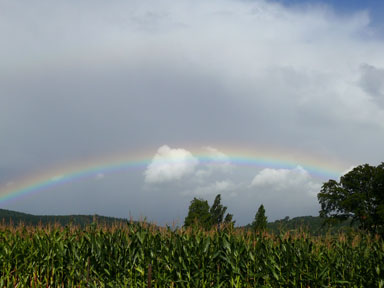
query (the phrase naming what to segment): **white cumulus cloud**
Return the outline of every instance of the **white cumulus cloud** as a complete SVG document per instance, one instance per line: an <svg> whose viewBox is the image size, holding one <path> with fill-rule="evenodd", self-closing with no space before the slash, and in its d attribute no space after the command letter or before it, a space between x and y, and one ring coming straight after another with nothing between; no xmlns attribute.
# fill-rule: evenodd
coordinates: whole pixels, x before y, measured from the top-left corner
<svg viewBox="0 0 384 288"><path fill-rule="evenodd" d="M298 165L295 169L278 169L266 168L260 171L252 180L251 187L261 187L266 188L270 191L289 191L293 190L306 192L312 195L319 192L320 187L318 182L314 181L310 174L305 169Z"/></svg>
<svg viewBox="0 0 384 288"><path fill-rule="evenodd" d="M179 180L183 177L194 172L196 167L199 162L197 158L192 155L192 153L187 150L179 148L177 149L173 149L166 145L160 147L150 163L144 173L146 183L159 183L168 182L176 180Z"/></svg>
<svg viewBox="0 0 384 288"><path fill-rule="evenodd" d="M253 213L256 213L257 208L260 204L264 204L268 217L274 215L270 220L282 218L286 216L293 217L307 215L316 215L320 209L316 196L320 191L321 185L321 181L315 178L300 165L292 169L280 169L266 168L257 173L248 187L248 191L240 194L238 198L232 200L233 205L240 209L244 209L244 211L248 211L249 219L255 215L250 212L253 208Z"/></svg>
<svg viewBox="0 0 384 288"><path fill-rule="evenodd" d="M201 196L206 196L210 195L219 194L232 191L235 187L235 184L231 181L227 180L224 180L220 181L216 181L212 183L208 184L204 186L200 186L195 189L191 192L191 194Z"/></svg>
<svg viewBox="0 0 384 288"><path fill-rule="evenodd" d="M225 172L231 170L233 167L230 160L230 157L226 155L226 154L215 148L208 146L203 148L207 153L207 165L212 169L217 169Z"/></svg>
<svg viewBox="0 0 384 288"><path fill-rule="evenodd" d="M221 151L215 148L208 146L204 147L203 148L204 155L203 160L201 164L195 174L199 178L206 178L211 176L216 173L228 173L232 171L234 167L230 161L230 157Z"/></svg>
<svg viewBox="0 0 384 288"><path fill-rule="evenodd" d="M101 173L98 173L95 177L96 180L100 180L104 178L105 178L105 174L100 172Z"/></svg>

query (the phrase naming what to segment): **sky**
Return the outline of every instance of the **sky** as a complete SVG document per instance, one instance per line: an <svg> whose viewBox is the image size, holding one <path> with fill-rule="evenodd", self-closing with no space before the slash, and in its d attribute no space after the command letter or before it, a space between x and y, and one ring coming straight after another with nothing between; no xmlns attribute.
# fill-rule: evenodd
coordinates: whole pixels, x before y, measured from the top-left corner
<svg viewBox="0 0 384 288"><path fill-rule="evenodd" d="M269 220L308 215L317 215L320 208L316 196L324 182L338 178L355 166L366 163L376 166L384 160L384 1L349 1L184 0L48 1L0 0L0 208L36 214L92 214L148 220L161 224L183 224L191 200L195 197L212 201L218 193L239 226L251 223L260 204L264 204Z"/></svg>

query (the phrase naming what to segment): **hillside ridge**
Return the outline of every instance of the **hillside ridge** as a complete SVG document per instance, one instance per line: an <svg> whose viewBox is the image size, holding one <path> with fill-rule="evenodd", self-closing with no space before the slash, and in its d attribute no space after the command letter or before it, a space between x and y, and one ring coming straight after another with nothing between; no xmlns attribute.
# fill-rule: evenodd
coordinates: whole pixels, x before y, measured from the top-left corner
<svg viewBox="0 0 384 288"><path fill-rule="evenodd" d="M54 224L56 223L64 226L70 224L84 226L92 223L96 219L98 223L110 225L119 222L126 222L128 219L119 218L115 217L103 216L97 214L91 215L35 215L22 212L4 209L0 209L0 219L1 223L8 224L12 224L17 225L21 223L25 225L41 225Z"/></svg>

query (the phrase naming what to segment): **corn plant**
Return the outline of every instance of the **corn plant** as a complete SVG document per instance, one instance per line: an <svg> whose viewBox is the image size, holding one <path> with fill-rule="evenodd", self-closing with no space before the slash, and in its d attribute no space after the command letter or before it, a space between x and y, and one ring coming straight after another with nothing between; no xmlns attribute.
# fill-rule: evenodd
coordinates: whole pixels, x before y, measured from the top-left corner
<svg viewBox="0 0 384 288"><path fill-rule="evenodd" d="M294 234L274 235L266 233L255 233L229 227L219 230L204 231L197 229L177 229L161 228L145 223L129 223L110 226L93 224L85 228L70 226L62 227L57 225L34 227L0 225L0 287L384 287L384 242L378 237L356 234L333 236L312 236L302 232Z"/></svg>

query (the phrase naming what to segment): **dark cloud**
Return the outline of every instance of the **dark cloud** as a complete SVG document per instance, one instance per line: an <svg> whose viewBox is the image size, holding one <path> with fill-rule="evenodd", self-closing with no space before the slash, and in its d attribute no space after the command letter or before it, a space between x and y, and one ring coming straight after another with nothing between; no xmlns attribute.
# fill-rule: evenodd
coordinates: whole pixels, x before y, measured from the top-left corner
<svg viewBox="0 0 384 288"><path fill-rule="evenodd" d="M148 1L116 1L112 4L101 1L70 1L59 3L40 0L33 3L23 0L0 2L0 61L0 187L29 175L49 171L53 167L70 167L71 163L129 151L148 150L148 159L154 156L159 147L166 145L195 153L192 148L210 146L225 154L221 147L275 147L276 151L290 151L300 165L301 155L309 155L316 159L328 159L329 163L341 162L343 167L364 163L382 162L384 141L383 76L384 72L383 41L372 36L368 13L359 11L341 16L329 6L288 7L268 1ZM268 204L270 218L280 217L279 204L272 205L282 194L269 187L262 190L273 194L252 194L249 185L262 167L235 169L229 174L205 167L193 179L156 186L146 186L144 174L146 167L140 167L128 175L107 175L96 180L90 179L50 189L1 206L39 213L94 213L122 216L132 213L136 216L145 215L162 223L184 216L191 197L205 194L210 201L216 192L222 193L240 224L250 222L260 201ZM283 214L317 213L315 196L308 196L302 206L287 206ZM296 204L300 198L293 188L284 192Z"/></svg>
<svg viewBox="0 0 384 288"><path fill-rule="evenodd" d="M368 64L361 65L362 74L360 82L361 86L373 99L379 106L384 109L384 69L380 69Z"/></svg>

